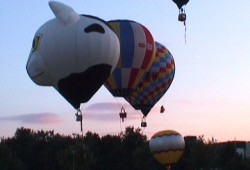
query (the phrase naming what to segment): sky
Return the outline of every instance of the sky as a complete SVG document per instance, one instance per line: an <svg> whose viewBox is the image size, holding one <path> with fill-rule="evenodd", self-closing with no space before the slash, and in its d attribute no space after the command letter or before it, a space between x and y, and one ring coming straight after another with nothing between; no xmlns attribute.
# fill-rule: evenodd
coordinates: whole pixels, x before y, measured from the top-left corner
<svg viewBox="0 0 250 170"><path fill-rule="evenodd" d="M239 140L250 141L250 37L250 24L248 20L250 16L250 0L201 0L190 0L185 9L187 14L186 29L186 43L185 39L185 26L177 20L178 12L177 6L170 0L85 0L81 1L71 0L60 0L64 3L72 7L77 13L93 15L105 20L126 19L137 21L148 28L155 40L166 46L170 51L175 59L176 69L175 77L171 86L162 98L151 111L147 117L147 127L141 130L149 138L158 131L169 129L175 130L183 136L193 135L198 136L204 135L205 140L213 138L218 141ZM75 121L75 109L52 87L39 86L32 82L26 71L26 64L29 54L34 34L40 26L49 20L55 18L48 5L48 1L40 0L36 1L30 0L23 1L13 0L0 0L0 7L0 102L0 137L10 137L14 136L16 129L22 127L38 130L53 130L57 133L68 135L75 133L81 133L79 122ZM95 132L101 135L112 134L118 134L128 126L140 127L142 115L139 111L134 110L124 99L113 97L103 85L88 102L81 105L81 109L83 113L83 134L88 131ZM128 117L125 121L121 122L118 115L122 106L125 107ZM160 115L159 109L162 104L167 110Z"/></svg>

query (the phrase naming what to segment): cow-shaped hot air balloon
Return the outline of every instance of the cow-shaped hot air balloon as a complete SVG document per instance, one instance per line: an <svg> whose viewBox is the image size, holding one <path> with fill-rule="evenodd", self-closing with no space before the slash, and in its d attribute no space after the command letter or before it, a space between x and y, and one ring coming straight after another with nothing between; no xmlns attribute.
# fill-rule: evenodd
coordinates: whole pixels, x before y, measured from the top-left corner
<svg viewBox="0 0 250 170"><path fill-rule="evenodd" d="M164 130L156 133L152 136L149 143L149 147L151 152L156 160L163 165L166 166L167 169L170 169L170 165L175 163L179 160L183 153L185 146L185 142L182 136L177 132L173 130Z"/></svg>
<svg viewBox="0 0 250 170"><path fill-rule="evenodd" d="M30 54L27 62L26 69L30 78L38 85L47 86L53 86L75 109L79 109L81 103L84 103L88 101L102 85L110 75L118 62L120 51L120 44L117 36L103 20L96 17L85 15L79 15L70 7L64 4L50 0L49 5L56 18L52 19L41 26L35 34Z"/></svg>

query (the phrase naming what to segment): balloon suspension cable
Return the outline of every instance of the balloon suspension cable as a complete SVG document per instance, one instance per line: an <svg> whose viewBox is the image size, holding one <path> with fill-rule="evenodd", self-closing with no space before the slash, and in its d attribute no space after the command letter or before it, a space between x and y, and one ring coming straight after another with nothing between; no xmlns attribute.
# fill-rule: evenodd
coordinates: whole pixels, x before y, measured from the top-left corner
<svg viewBox="0 0 250 170"><path fill-rule="evenodd" d="M119 107L123 107L122 106L120 102L117 98L116 96L115 98L116 102Z"/></svg>
<svg viewBox="0 0 250 170"><path fill-rule="evenodd" d="M186 21L184 21L185 31L185 38L184 36L185 40L185 45L186 43Z"/></svg>
<svg viewBox="0 0 250 170"><path fill-rule="evenodd" d="M77 110L77 113L75 114L76 118L77 119L75 120L80 122L80 126L81 132L83 132L82 123L82 119L83 119L81 110L80 109L79 107Z"/></svg>
<svg viewBox="0 0 250 170"><path fill-rule="evenodd" d="M121 133L123 133L122 124L121 118L120 120L120 129Z"/></svg>

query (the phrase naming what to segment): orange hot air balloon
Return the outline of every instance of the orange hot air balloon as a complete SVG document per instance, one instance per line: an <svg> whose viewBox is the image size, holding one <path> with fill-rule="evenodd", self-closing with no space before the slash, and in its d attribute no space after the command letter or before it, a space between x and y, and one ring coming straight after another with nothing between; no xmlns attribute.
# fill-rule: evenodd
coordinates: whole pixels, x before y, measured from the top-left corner
<svg viewBox="0 0 250 170"><path fill-rule="evenodd" d="M150 140L149 145L150 151L153 155L154 158L160 163L168 168L170 167L170 165L175 163L179 160L183 153L185 147L185 143L183 137L177 132L173 130L162 130L164 131L160 131L154 134Z"/></svg>

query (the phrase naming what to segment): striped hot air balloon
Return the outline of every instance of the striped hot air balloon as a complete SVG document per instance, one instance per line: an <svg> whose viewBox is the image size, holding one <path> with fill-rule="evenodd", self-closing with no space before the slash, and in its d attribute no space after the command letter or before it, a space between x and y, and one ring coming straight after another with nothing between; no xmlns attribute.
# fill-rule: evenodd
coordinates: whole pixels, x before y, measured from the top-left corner
<svg viewBox="0 0 250 170"><path fill-rule="evenodd" d="M147 28L140 24L136 22L128 20L115 20L107 22L114 31L118 37L120 41L120 57L117 65L115 69L104 86L110 91L113 96L118 97L124 97L130 95L131 91L135 90L138 84L142 77L149 68L154 60L155 54L155 45L154 40L151 34Z"/></svg>
<svg viewBox="0 0 250 170"><path fill-rule="evenodd" d="M158 162L167 167L172 164L176 163L180 158L183 153L185 147L185 143L183 137L177 132L173 130L162 130L164 131L160 131L154 134L150 140L149 145L150 151L153 155L153 156Z"/></svg>

